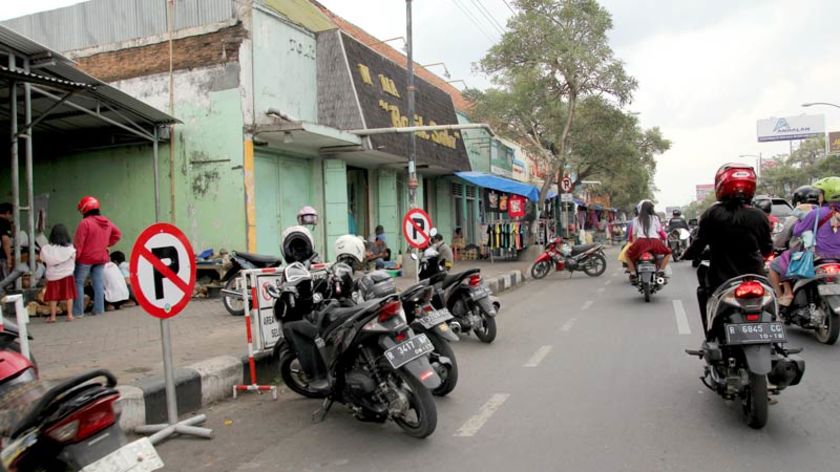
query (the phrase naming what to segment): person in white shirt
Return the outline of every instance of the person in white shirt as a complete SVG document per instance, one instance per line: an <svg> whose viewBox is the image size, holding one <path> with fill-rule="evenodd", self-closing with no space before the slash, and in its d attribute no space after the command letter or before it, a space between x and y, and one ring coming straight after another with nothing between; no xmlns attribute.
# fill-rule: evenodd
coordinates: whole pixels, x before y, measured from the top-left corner
<svg viewBox="0 0 840 472"><path fill-rule="evenodd" d="M44 300L48 302L50 309L49 323L55 323L58 301L66 301L66 321L73 321L73 302L77 295L74 276L76 250L65 226L61 224L56 224L51 231L48 244L40 249L40 256L46 267L46 275L47 285Z"/></svg>

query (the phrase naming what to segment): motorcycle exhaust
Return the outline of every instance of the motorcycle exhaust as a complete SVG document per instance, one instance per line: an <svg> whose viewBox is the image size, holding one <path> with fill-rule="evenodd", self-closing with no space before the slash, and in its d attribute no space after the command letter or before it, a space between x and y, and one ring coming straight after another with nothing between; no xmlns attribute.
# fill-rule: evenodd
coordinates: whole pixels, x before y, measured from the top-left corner
<svg viewBox="0 0 840 472"><path fill-rule="evenodd" d="M462 327L459 321L453 320L448 323L449 326L452 331L456 334L460 334L462 330Z"/></svg>
<svg viewBox="0 0 840 472"><path fill-rule="evenodd" d="M787 358L782 358L777 361L768 375L768 380L780 389L783 389L789 386L798 384L804 373L804 361L796 356L791 356Z"/></svg>
<svg viewBox="0 0 840 472"><path fill-rule="evenodd" d="M664 277L658 277L656 280L657 285L661 285L659 286L665 285L665 281L666 282Z"/></svg>

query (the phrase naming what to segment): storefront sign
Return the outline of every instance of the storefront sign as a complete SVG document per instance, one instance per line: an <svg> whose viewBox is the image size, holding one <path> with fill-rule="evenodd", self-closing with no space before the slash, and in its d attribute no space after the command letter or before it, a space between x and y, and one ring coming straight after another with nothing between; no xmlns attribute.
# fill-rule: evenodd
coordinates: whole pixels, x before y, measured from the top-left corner
<svg viewBox="0 0 840 472"><path fill-rule="evenodd" d="M829 146L829 153L840 153L840 132L835 131L835 132L828 132Z"/></svg>
<svg viewBox="0 0 840 472"><path fill-rule="evenodd" d="M406 72L404 68L342 32L341 37L359 106L367 128L380 128L437 125L458 123L451 97L446 92L415 76L415 99L416 107L413 119L406 116ZM419 164L434 165L453 170L470 170L470 165L461 134L458 130L417 131L417 159ZM370 136L372 148L379 151L406 157L408 150L407 135L403 133L391 133Z"/></svg>

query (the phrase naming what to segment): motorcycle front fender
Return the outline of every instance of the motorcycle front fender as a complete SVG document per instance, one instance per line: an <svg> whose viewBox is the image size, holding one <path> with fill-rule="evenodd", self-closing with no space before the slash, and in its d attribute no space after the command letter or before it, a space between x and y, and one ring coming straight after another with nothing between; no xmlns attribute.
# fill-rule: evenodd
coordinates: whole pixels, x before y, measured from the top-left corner
<svg viewBox="0 0 840 472"><path fill-rule="evenodd" d="M747 369L752 373L758 375L767 375L771 370L771 344L759 344L757 345L748 345L742 346Z"/></svg>
<svg viewBox="0 0 840 472"><path fill-rule="evenodd" d="M495 306L489 296L478 300L476 302L481 310L486 314L491 317L496 317L496 311Z"/></svg>
<svg viewBox="0 0 840 472"><path fill-rule="evenodd" d="M459 337L452 331L446 323L441 323L433 327L433 332L449 342L454 342L459 341Z"/></svg>
<svg viewBox="0 0 840 472"><path fill-rule="evenodd" d="M549 262L551 261L551 257L548 252L544 252L535 260L534 264L536 264L542 262Z"/></svg>

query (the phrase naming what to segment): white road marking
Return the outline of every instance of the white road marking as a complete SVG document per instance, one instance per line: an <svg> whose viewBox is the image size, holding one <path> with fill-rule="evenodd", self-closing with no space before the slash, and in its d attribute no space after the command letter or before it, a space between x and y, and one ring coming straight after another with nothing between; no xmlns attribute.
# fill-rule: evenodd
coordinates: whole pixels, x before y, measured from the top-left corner
<svg viewBox="0 0 840 472"><path fill-rule="evenodd" d="M607 280L604 285L607 286L611 284L612 280Z"/></svg>
<svg viewBox="0 0 840 472"><path fill-rule="evenodd" d="M691 334L691 330L683 304L681 300L673 300L674 309L678 332L679 334L683 335L687 335Z"/></svg>
<svg viewBox="0 0 840 472"><path fill-rule="evenodd" d="M569 332L573 327L576 321L576 318L570 318L560 329L564 332Z"/></svg>
<svg viewBox="0 0 840 472"><path fill-rule="evenodd" d="M534 355L524 364L524 367L537 367L540 363L547 355L551 351L552 347L551 345L544 345L538 349Z"/></svg>
<svg viewBox="0 0 840 472"><path fill-rule="evenodd" d="M509 397L511 394L503 393L494 394L480 409L479 413L467 420L454 435L458 437L471 437L475 435Z"/></svg>
<svg viewBox="0 0 840 472"><path fill-rule="evenodd" d="M581 308L582 311L584 311L588 309L592 306L593 302L594 301L589 300L585 302Z"/></svg>

